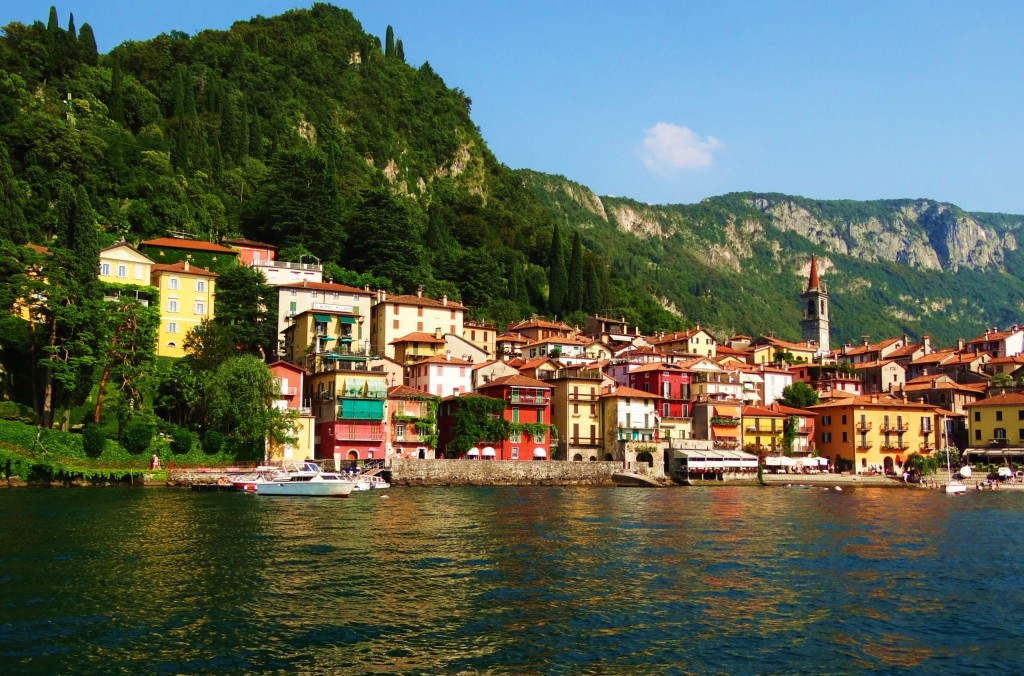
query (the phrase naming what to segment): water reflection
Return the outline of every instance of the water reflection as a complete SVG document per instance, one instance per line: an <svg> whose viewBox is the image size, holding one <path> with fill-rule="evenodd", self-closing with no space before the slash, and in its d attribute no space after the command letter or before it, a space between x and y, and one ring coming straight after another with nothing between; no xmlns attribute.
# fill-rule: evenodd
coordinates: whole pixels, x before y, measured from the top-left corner
<svg viewBox="0 0 1024 676"><path fill-rule="evenodd" d="M1005 666L1020 644L1021 578L1019 533L1024 495L988 493L957 499L926 491L723 488L663 490L504 487L445 489L393 489L384 496L371 492L336 501L163 490L1 490L0 657L16 671L267 671L441 673L492 671L519 673L727 673L825 671L839 673L911 669L960 672Z"/></svg>

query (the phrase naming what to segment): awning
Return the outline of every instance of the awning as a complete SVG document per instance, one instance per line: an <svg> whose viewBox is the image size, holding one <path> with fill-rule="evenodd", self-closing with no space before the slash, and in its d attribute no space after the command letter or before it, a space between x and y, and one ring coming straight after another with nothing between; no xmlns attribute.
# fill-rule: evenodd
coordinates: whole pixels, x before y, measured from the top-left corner
<svg viewBox="0 0 1024 676"><path fill-rule="evenodd" d="M717 437L739 438L739 428L731 426L719 426L713 425L711 429L714 435Z"/></svg>
<svg viewBox="0 0 1024 676"><path fill-rule="evenodd" d="M536 447L533 452L533 458L546 458L547 454L544 448L540 447Z"/></svg>
<svg viewBox="0 0 1024 676"><path fill-rule="evenodd" d="M317 323L328 323L331 321L331 317L329 315L321 314L313 314L314 318Z"/></svg>
<svg viewBox="0 0 1024 676"><path fill-rule="evenodd" d="M716 416L737 418L740 417L740 410L738 406L720 405L715 404L714 407L714 413Z"/></svg>
<svg viewBox="0 0 1024 676"><path fill-rule="evenodd" d="M895 462L900 463L904 462L900 454L897 454L895 457Z"/></svg>
<svg viewBox="0 0 1024 676"><path fill-rule="evenodd" d="M475 457L480 455L480 452L478 448L474 447L473 447L468 450L466 455L470 457Z"/></svg>
<svg viewBox="0 0 1024 676"><path fill-rule="evenodd" d="M496 452L494 448L488 446L483 449L482 453L484 457L496 457Z"/></svg>
<svg viewBox="0 0 1024 676"><path fill-rule="evenodd" d="M355 324L356 320L355 317L349 316L338 316L337 319L340 324Z"/></svg>

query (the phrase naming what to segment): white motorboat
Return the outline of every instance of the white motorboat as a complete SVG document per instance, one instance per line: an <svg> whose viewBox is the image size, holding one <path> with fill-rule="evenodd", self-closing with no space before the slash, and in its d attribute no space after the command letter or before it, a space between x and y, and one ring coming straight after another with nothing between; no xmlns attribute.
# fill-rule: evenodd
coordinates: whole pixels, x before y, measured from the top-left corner
<svg viewBox="0 0 1024 676"><path fill-rule="evenodd" d="M356 477L357 484L355 490L359 491L378 490L390 488L390 484L386 481L381 476L368 474L364 474Z"/></svg>
<svg viewBox="0 0 1024 676"><path fill-rule="evenodd" d="M279 473L269 479L256 483L255 488L257 495L299 496L317 496L346 497L356 488L357 480L348 478L340 474L323 472L317 464L308 462L303 464L301 468Z"/></svg>
<svg viewBox="0 0 1024 676"><path fill-rule="evenodd" d="M947 466L948 481L943 487L944 494L963 494L967 492L968 488L964 482L958 478L955 478L951 470L949 446L946 446ZM968 470L967 475L971 473Z"/></svg>

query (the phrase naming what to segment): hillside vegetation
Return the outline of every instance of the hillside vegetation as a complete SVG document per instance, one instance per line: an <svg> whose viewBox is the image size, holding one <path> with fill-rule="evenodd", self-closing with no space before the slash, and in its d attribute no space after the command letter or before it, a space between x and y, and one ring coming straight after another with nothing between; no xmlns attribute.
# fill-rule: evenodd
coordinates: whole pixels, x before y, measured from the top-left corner
<svg viewBox="0 0 1024 676"><path fill-rule="evenodd" d="M5 25L0 43L0 236L16 244L50 242L60 230L62 196L82 189L102 244L176 234L212 240L240 235L280 246L280 258L316 255L334 281L459 298L477 318L502 324L537 312L578 323L588 311L626 318L648 332L701 323L724 336L734 331L799 337L799 294L811 252L819 253L831 294L835 339L927 332L940 342L1018 320L1023 284L1017 240L1021 217L965 213L951 205L921 200L823 202L782 195L730 194L692 205L652 206L625 199L601 197L564 178L506 168L490 152L472 121L470 96L448 86L429 64L406 64L402 39L388 26L383 40L367 33L347 10L319 4L279 16L238 22L229 30L165 34L99 54L89 23L60 22L54 9L45 23Z"/></svg>

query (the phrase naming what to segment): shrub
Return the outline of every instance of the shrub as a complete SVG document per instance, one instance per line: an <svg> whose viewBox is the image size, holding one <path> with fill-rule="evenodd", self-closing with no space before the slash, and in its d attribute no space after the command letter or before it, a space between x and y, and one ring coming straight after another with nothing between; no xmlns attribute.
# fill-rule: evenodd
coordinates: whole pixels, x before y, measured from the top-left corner
<svg viewBox="0 0 1024 676"><path fill-rule="evenodd" d="M204 432L202 442L203 450L210 455L215 455L221 450L225 442L225 436L217 430L209 429Z"/></svg>
<svg viewBox="0 0 1024 676"><path fill-rule="evenodd" d="M173 453L181 455L189 453L192 449L195 442L196 436L191 430L183 427L177 427L171 433L171 437L170 448Z"/></svg>
<svg viewBox="0 0 1024 676"><path fill-rule="evenodd" d="M155 426L149 419L139 416L131 419L124 428L123 435L123 444L128 452L136 455L146 452L153 439L155 432Z"/></svg>
<svg viewBox="0 0 1024 676"><path fill-rule="evenodd" d="M7 420L11 420L33 424L35 423L36 419L35 413L32 408L13 401L2 401L0 404L0 419Z"/></svg>
<svg viewBox="0 0 1024 676"><path fill-rule="evenodd" d="M104 450L107 442L107 435L105 430L102 426L94 424L89 424L84 427L82 433L82 438L83 448L87 456L95 458L100 457Z"/></svg>

